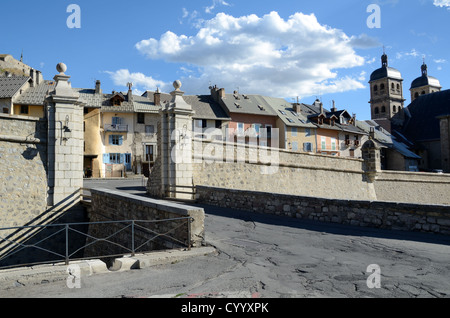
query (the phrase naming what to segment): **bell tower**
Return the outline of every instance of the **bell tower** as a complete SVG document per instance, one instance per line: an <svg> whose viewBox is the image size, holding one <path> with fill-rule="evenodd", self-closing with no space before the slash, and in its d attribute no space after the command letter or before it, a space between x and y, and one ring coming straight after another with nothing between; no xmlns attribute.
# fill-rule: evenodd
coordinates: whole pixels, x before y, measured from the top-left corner
<svg viewBox="0 0 450 318"><path fill-rule="evenodd" d="M381 58L381 68L374 71L371 75L369 83L370 85L370 97L371 116L372 120L386 121L397 120L401 121L403 112L402 111L404 106L403 89L403 80L400 72L394 68L388 66L388 55L384 52Z"/></svg>

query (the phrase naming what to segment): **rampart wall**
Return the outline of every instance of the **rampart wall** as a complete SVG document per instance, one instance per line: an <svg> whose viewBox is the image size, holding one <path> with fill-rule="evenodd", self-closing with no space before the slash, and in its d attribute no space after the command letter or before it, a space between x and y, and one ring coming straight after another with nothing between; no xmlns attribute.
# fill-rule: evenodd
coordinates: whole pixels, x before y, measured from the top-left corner
<svg viewBox="0 0 450 318"><path fill-rule="evenodd" d="M446 205L414 204L376 201L346 200L290 195L266 192L236 190L201 186L197 186L197 199L199 203L266 214L279 215L296 218L358 226L411 231L431 232L439 234L450 235L450 206Z"/></svg>
<svg viewBox="0 0 450 318"><path fill-rule="evenodd" d="M13 116L0 114L0 223L0 227L22 226L30 222L47 209L47 193L48 189L47 174L47 122L39 119L22 116Z"/></svg>
<svg viewBox="0 0 450 318"><path fill-rule="evenodd" d="M215 141L203 141L195 140L193 155L194 159L193 184L198 185L239 190L257 191L274 193L335 199L400 202L409 203L450 205L450 174L444 174L413 172L377 171L375 179L370 181L366 173L366 165L364 160L307 153L296 153L278 149L274 153L266 152L268 148L245 145L232 144Z"/></svg>
<svg viewBox="0 0 450 318"><path fill-rule="evenodd" d="M202 142L196 141L194 148L194 168L193 179L194 185L200 185L232 189L269 192L275 193L333 198L372 200L376 199L373 184L366 182L364 172L364 161L360 159L355 159L327 156L318 154L302 153L296 153L278 149L272 152L268 148L218 142ZM216 154L223 153L222 157Z"/></svg>

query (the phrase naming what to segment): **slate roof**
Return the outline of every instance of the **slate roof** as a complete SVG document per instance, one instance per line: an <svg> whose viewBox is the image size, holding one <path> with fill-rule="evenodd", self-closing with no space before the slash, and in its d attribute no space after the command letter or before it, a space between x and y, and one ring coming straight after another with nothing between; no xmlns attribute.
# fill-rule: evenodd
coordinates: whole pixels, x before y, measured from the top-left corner
<svg viewBox="0 0 450 318"><path fill-rule="evenodd" d="M413 145L409 141L400 134L393 133L392 134L385 130L381 127L375 121L369 120L364 121L357 121L356 123L357 127L363 130L368 133L370 132L370 127L374 127L374 137L376 142L383 147L392 149L398 152L407 158L417 159L421 159L421 157L411 151L409 147Z"/></svg>
<svg viewBox="0 0 450 318"><path fill-rule="evenodd" d="M314 121L314 125L320 128L335 130L353 133L356 134L366 134L366 132L351 124L345 125L347 124L340 124L337 120L334 126L325 122L321 125ZM304 115L310 119L316 117L320 114L320 107L313 105L305 104L301 103L301 110ZM334 115L334 116L339 117L345 113L349 113L345 110L341 110L332 112L324 108L323 110L326 118L329 118Z"/></svg>
<svg viewBox="0 0 450 318"><path fill-rule="evenodd" d="M438 79L434 77L426 75L424 75L422 76L417 78L413 81L411 85L411 89L429 85L435 87L441 87L440 83Z"/></svg>
<svg viewBox="0 0 450 318"><path fill-rule="evenodd" d="M280 98L267 97L263 96L264 99L271 108L276 112L278 116L283 122L287 126L294 127L313 128L317 128L305 115L301 113L297 113L294 109L292 104Z"/></svg>
<svg viewBox="0 0 450 318"><path fill-rule="evenodd" d="M20 90L22 86L30 80L30 77L16 77L12 76L14 77L0 77L0 98L11 98Z"/></svg>
<svg viewBox="0 0 450 318"><path fill-rule="evenodd" d="M15 104L24 105L43 105L45 99L49 92L53 90L56 83L53 81L49 81L45 80L40 84L36 86L28 88L15 102Z"/></svg>
<svg viewBox="0 0 450 318"><path fill-rule="evenodd" d="M440 123L437 117L450 114L450 90L445 90L443 91L422 95L417 98L406 108L404 125L400 132L409 139L415 141L435 140L440 139Z"/></svg>
<svg viewBox="0 0 450 318"><path fill-rule="evenodd" d="M183 95L183 98L187 103L191 105L195 113L193 117L195 119L218 120L226 121L230 121L231 119L227 114L223 108L209 95ZM154 105L154 92L150 91L146 91L141 97L150 103L150 105ZM160 96L161 102L161 106L172 100L172 95L165 93L161 93Z"/></svg>
<svg viewBox="0 0 450 318"><path fill-rule="evenodd" d="M402 76L399 70L396 69L391 67L381 67L373 72L370 77L370 82L380 79L385 78L391 78L395 79L402 80Z"/></svg>
<svg viewBox="0 0 450 318"><path fill-rule="evenodd" d="M259 95L245 95L237 93L233 94L226 94L222 99L227 112L229 113L235 113L256 115L271 116L278 116L275 110L273 110L263 96Z"/></svg>

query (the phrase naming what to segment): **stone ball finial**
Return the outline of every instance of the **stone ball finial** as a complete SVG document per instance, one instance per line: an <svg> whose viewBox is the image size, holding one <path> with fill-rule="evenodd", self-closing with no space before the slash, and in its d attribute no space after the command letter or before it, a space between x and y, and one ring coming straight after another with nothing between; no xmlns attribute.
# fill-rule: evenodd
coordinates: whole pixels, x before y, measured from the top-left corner
<svg viewBox="0 0 450 318"><path fill-rule="evenodd" d="M67 66L63 63L58 63L56 67L57 71L60 73L65 73L67 70Z"/></svg>
<svg viewBox="0 0 450 318"><path fill-rule="evenodd" d="M175 81L174 81L173 85L176 90L179 90L180 89L182 85L181 81L177 80Z"/></svg>

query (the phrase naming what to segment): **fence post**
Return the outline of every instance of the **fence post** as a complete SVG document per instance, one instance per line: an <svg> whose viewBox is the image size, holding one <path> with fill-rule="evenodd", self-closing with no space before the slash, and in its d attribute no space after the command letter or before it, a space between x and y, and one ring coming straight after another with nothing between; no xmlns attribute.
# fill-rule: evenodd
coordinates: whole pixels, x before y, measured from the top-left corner
<svg viewBox="0 0 450 318"><path fill-rule="evenodd" d="M66 251L65 264L68 265L69 265L69 251L68 251L69 249L68 244L69 246L68 239L68 234L69 226L67 223L65 226L66 245Z"/></svg>
<svg viewBox="0 0 450 318"><path fill-rule="evenodd" d="M188 249L190 252L191 248L191 224L193 220L192 218L188 218L187 220L188 226Z"/></svg>
<svg viewBox="0 0 450 318"><path fill-rule="evenodd" d="M135 222L136 221L132 220L132 256L135 256L135 247L134 228Z"/></svg>

